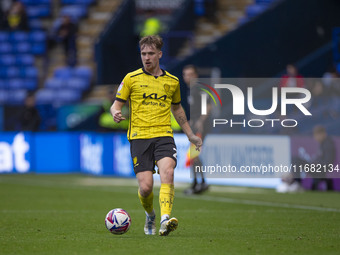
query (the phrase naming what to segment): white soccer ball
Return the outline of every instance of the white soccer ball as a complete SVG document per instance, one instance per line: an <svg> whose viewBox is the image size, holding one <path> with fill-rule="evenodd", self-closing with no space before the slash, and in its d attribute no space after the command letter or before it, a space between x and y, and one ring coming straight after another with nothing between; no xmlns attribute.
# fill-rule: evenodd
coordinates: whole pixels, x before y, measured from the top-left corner
<svg viewBox="0 0 340 255"><path fill-rule="evenodd" d="M119 235L123 234L127 232L131 224L131 218L128 213L124 210L120 208L116 208L108 212L105 218L105 225L108 230L113 234Z"/></svg>

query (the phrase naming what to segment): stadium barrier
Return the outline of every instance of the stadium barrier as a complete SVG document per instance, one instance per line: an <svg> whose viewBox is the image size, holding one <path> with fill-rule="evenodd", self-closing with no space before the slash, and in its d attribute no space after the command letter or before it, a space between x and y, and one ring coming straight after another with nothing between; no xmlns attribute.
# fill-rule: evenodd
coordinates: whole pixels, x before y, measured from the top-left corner
<svg viewBox="0 0 340 255"><path fill-rule="evenodd" d="M0 132L0 173L36 173L40 174L79 173L100 176L135 177L130 156L130 146L125 134L119 133L73 132L39 132L35 133L25 132ZM251 164L243 162L242 158L248 157L249 148L254 152L254 141L258 148L266 147L265 153L270 153L266 163L274 165L284 160L285 164L290 164L290 154L296 154L299 148L304 147L306 151L312 155L314 153L315 141L310 137L303 138L299 137L277 136L250 136L220 135L218 144L214 142L214 136L208 136L205 143L208 151L206 155L210 158L220 157L219 163L222 155L212 155L221 150L220 146L224 144L223 152L238 152L238 159L233 159L227 154L223 160L232 161L234 165ZM267 178L271 176L263 176L264 178L254 178L254 173L248 173L242 178L209 178L208 183L213 184L274 188L279 184L280 178ZM177 145L177 167L175 171L175 182L191 182L189 169L186 165L186 159L189 146L189 142L184 134L175 134L175 141ZM340 138L335 136L336 151L340 152ZM340 179L334 179L335 189L340 191ZM338 152L336 162L340 163L340 157ZM204 164L209 164L208 160L203 157ZM306 182L305 188L309 188L310 183ZM155 179L159 179L159 175L155 175Z"/></svg>

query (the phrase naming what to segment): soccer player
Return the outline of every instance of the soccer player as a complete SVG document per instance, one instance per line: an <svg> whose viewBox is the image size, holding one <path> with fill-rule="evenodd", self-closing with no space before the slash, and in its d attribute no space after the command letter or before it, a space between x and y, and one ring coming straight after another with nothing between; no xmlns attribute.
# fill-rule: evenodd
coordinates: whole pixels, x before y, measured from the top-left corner
<svg viewBox="0 0 340 255"><path fill-rule="evenodd" d="M129 129L127 134L130 144L131 156L139 187L138 194L140 201L146 212L146 219L144 229L146 235L156 235L155 218L155 213L153 205L153 176L155 165L157 165L161 181L161 186L159 196L159 200L161 215L161 223L158 235L165 236L176 229L179 221L175 218L170 218L174 197L174 171L177 161L177 154L170 122L170 110L172 113L191 143L195 145L198 151L202 145L202 140L192 132L181 104L180 89L179 79L160 68L159 61L162 56L162 50L163 43L162 38L156 35L142 37L139 43L143 67L126 75L119 87L116 95L116 99L111 107L111 111L114 121L118 123L125 119L122 115L121 110L126 101L129 100L130 114L130 120Z"/></svg>

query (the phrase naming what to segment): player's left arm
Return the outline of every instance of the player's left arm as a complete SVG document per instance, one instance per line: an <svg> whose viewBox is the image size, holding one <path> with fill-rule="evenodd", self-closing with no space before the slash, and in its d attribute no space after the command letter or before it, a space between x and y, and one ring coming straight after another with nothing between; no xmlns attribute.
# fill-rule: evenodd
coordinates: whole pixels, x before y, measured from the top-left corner
<svg viewBox="0 0 340 255"><path fill-rule="evenodd" d="M183 131L187 136L190 142L192 143L196 146L196 150L200 150L201 145L202 147L202 142L201 138L195 135L192 130L187 120L187 118L183 108L182 108L181 104L172 104L171 109L174 116L177 122L181 127Z"/></svg>

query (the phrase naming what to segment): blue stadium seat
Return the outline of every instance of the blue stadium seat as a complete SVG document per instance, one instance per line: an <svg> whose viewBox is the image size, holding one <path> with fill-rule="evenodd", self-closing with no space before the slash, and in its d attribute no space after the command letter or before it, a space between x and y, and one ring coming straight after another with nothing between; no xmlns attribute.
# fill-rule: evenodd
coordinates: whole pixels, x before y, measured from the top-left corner
<svg viewBox="0 0 340 255"><path fill-rule="evenodd" d="M46 5L51 4L51 0L20 0L21 2L27 6L32 5Z"/></svg>
<svg viewBox="0 0 340 255"><path fill-rule="evenodd" d="M9 44L11 43L4 42L2 43L0 43L0 54L7 54L12 53L14 49L13 45Z"/></svg>
<svg viewBox="0 0 340 255"><path fill-rule="evenodd" d="M29 25L30 29L35 30L40 30L44 29L44 26L41 20L36 18L32 19L29 19Z"/></svg>
<svg viewBox="0 0 340 255"><path fill-rule="evenodd" d="M246 13L249 18L255 17L256 16L262 13L267 7L267 5L253 4L251 5L249 5L246 9Z"/></svg>
<svg viewBox="0 0 340 255"><path fill-rule="evenodd" d="M69 88L77 89L78 90L83 91L89 88L90 83L89 80L80 78L71 78L67 80L66 85Z"/></svg>
<svg viewBox="0 0 340 255"><path fill-rule="evenodd" d="M16 53L22 53L20 54L26 53L30 53L32 48L30 43L24 42L20 42L16 44L14 44L14 49Z"/></svg>
<svg viewBox="0 0 340 255"><path fill-rule="evenodd" d="M24 78L25 86L28 90L33 90L37 89L38 85L38 81L37 79L27 78L25 80Z"/></svg>
<svg viewBox="0 0 340 255"><path fill-rule="evenodd" d="M10 33L6 32L0 31L0 43L3 42L8 42L10 35Z"/></svg>
<svg viewBox="0 0 340 255"><path fill-rule="evenodd" d="M69 89L61 89L56 92L57 103L62 104L66 104L79 102L81 99L81 93L79 90Z"/></svg>
<svg viewBox="0 0 340 255"><path fill-rule="evenodd" d="M63 16L69 16L77 20L81 18L86 16L87 14L87 6L81 5L68 5L70 6L66 6L61 9L60 14Z"/></svg>
<svg viewBox="0 0 340 255"><path fill-rule="evenodd" d="M54 77L58 78L67 79L71 78L73 75L73 68L69 67L59 67L54 70Z"/></svg>
<svg viewBox="0 0 340 255"><path fill-rule="evenodd" d="M6 89L8 86L8 81L5 79L0 79L0 89Z"/></svg>
<svg viewBox="0 0 340 255"><path fill-rule="evenodd" d="M8 88L13 89L22 89L33 90L37 88L37 80L35 79L26 79L18 78L8 79Z"/></svg>
<svg viewBox="0 0 340 255"><path fill-rule="evenodd" d="M29 40L32 42L45 42L46 40L46 32L42 31L34 31L29 34Z"/></svg>
<svg viewBox="0 0 340 255"><path fill-rule="evenodd" d="M18 54L20 55L16 55L16 59L15 64L18 65L25 66L34 65L34 56L30 54Z"/></svg>
<svg viewBox="0 0 340 255"><path fill-rule="evenodd" d="M30 67L24 67L20 68L20 77L24 78L37 79L38 77L38 70L37 68L33 66L28 66Z"/></svg>
<svg viewBox="0 0 340 255"><path fill-rule="evenodd" d="M91 80L93 75L92 70L90 67L86 66L78 66L74 68L74 76L78 78L88 79L89 81Z"/></svg>
<svg viewBox="0 0 340 255"><path fill-rule="evenodd" d="M38 90L36 94L35 95L36 100L36 104L51 104L55 101L56 97L56 90L54 89L44 88L39 90Z"/></svg>
<svg viewBox="0 0 340 255"><path fill-rule="evenodd" d="M24 102L27 96L27 91L24 89L15 89L13 90L8 90L7 99L7 104L14 105L20 105L24 104Z"/></svg>
<svg viewBox="0 0 340 255"><path fill-rule="evenodd" d="M256 0L255 3L258 4L270 4L275 1L277 0Z"/></svg>
<svg viewBox="0 0 340 255"><path fill-rule="evenodd" d="M19 42L24 42L28 40L28 34L27 32L19 31L15 31L17 32L12 32L10 35L9 41L14 43Z"/></svg>
<svg viewBox="0 0 340 255"><path fill-rule="evenodd" d="M70 5L84 4L89 5L95 2L95 0L62 0L62 2L61 0L62 4L72 4Z"/></svg>
<svg viewBox="0 0 340 255"><path fill-rule="evenodd" d="M3 55L0 55L0 66L8 66L13 65L17 62L16 61L15 55L7 54Z"/></svg>
<svg viewBox="0 0 340 255"><path fill-rule="evenodd" d="M11 89L26 89L24 80L19 78L12 78L14 79L9 79L8 82L8 87Z"/></svg>
<svg viewBox="0 0 340 255"><path fill-rule="evenodd" d="M27 7L27 13L29 18L36 18L49 17L51 14L51 9L49 5L38 5L30 6L32 5L28 6Z"/></svg>
<svg viewBox="0 0 340 255"><path fill-rule="evenodd" d="M2 90L0 86L0 105L4 105L6 103L7 99L7 90L3 89Z"/></svg>
<svg viewBox="0 0 340 255"><path fill-rule="evenodd" d="M31 53L35 55L42 55L46 53L46 44L45 42L41 42L39 43L34 43L32 44Z"/></svg>
<svg viewBox="0 0 340 255"><path fill-rule="evenodd" d="M0 78L18 78L20 74L20 72L19 68L12 66L10 67L0 67Z"/></svg>
<svg viewBox="0 0 340 255"><path fill-rule="evenodd" d="M65 86L65 80L61 78L57 78L53 77L48 79L45 81L45 88L56 89L57 89L61 88Z"/></svg>

